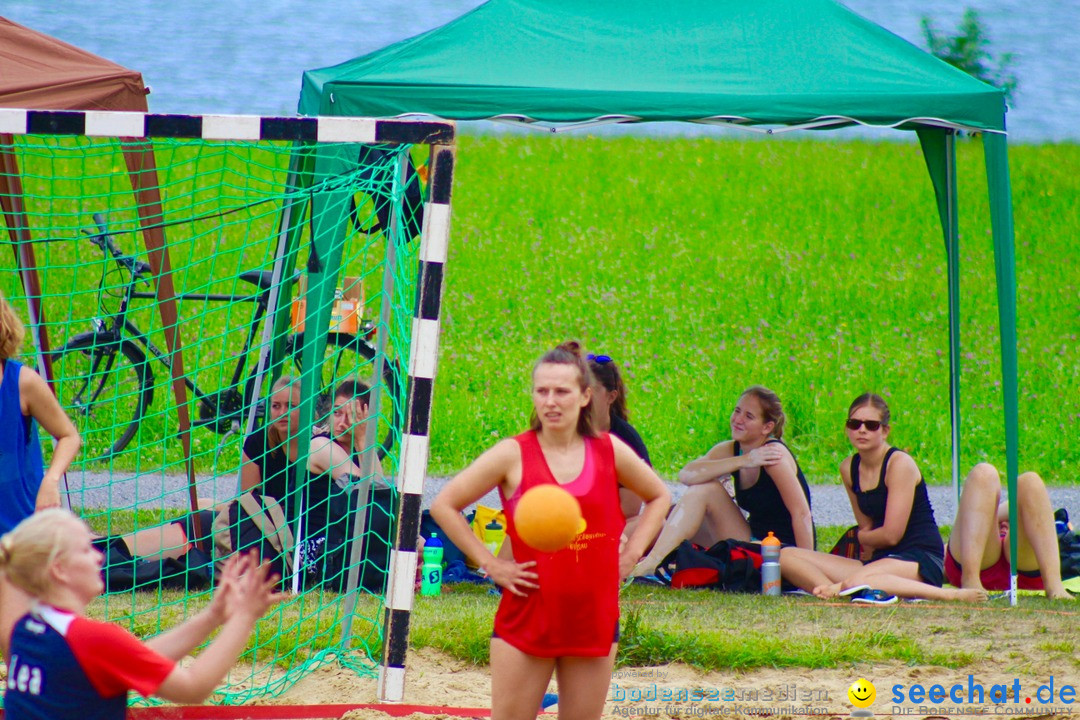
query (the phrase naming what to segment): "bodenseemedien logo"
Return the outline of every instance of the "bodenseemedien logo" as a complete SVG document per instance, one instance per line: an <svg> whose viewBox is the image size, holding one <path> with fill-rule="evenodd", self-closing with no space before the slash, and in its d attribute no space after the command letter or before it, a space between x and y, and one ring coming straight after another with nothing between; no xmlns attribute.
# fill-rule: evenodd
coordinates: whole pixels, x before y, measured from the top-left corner
<svg viewBox="0 0 1080 720"><path fill-rule="evenodd" d="M874 702L876 698L876 688L872 683L864 678L860 678L849 687L847 695L850 703L857 708L851 713L851 717L856 718L862 718L873 717L873 712L868 709Z"/></svg>

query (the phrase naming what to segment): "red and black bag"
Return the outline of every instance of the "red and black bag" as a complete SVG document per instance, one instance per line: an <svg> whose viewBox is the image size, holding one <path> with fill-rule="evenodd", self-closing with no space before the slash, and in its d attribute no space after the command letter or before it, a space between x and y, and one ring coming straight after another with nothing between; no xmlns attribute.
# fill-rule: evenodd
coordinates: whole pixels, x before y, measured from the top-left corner
<svg viewBox="0 0 1080 720"><path fill-rule="evenodd" d="M830 554L851 559L861 560L861 546L858 539L858 534L859 528L857 525L846 530L831 550Z"/></svg>
<svg viewBox="0 0 1080 720"><path fill-rule="evenodd" d="M732 592L761 593L761 570L762 558L760 544L725 538L707 549L685 540L662 561L656 570L657 578L673 588L700 588Z"/></svg>

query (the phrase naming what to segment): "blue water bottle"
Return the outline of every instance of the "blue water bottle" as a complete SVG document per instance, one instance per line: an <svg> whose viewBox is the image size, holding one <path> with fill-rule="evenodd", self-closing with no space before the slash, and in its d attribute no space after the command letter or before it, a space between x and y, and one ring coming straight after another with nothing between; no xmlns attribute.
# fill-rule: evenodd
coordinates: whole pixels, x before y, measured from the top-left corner
<svg viewBox="0 0 1080 720"><path fill-rule="evenodd" d="M421 595L430 596L436 596L441 594L442 574L443 545L435 533L432 533L430 538L425 541L423 556Z"/></svg>

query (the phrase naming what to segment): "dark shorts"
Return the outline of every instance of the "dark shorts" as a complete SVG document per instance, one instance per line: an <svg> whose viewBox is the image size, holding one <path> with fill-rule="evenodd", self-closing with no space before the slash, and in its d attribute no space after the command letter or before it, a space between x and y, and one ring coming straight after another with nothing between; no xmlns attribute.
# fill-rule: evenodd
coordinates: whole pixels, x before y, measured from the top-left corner
<svg viewBox="0 0 1080 720"><path fill-rule="evenodd" d="M891 552L875 558L875 560L890 558L916 563L918 567L918 572L922 581L936 587L941 587L944 579L944 558L935 552L914 548L897 552Z"/></svg>
<svg viewBox="0 0 1080 720"><path fill-rule="evenodd" d="M1002 551L997 562L991 566L980 571L980 578L984 589L991 591L1005 591L1010 589L1010 565L1006 558L1005 551L1006 538L1001 537ZM1044 590L1043 582L1039 571L1025 571L1017 570L1017 589L1032 590ZM962 567L947 548L945 560L945 575L948 583L956 587L961 587Z"/></svg>
<svg viewBox="0 0 1080 720"><path fill-rule="evenodd" d="M180 525L189 544L195 544L205 552L213 552L212 529L215 516L211 510L199 510L198 513L202 534L196 533L195 520L195 513L189 513L172 523Z"/></svg>

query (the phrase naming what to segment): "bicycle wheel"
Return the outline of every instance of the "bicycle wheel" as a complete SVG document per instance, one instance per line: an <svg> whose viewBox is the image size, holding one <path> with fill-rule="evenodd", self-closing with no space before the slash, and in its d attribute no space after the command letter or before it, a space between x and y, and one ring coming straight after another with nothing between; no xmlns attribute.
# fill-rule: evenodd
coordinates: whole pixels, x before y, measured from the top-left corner
<svg viewBox="0 0 1080 720"><path fill-rule="evenodd" d="M123 450L135 435L141 420L153 397L153 379L146 357L140 348L131 342L100 334L89 334L76 337L57 351L53 366L55 386L60 403L73 419L84 443L84 453L94 460L106 460Z"/></svg>
<svg viewBox="0 0 1080 720"><path fill-rule="evenodd" d="M378 455L381 460L390 451L398 434L403 430L403 411L405 400L403 389L404 372L396 358L384 357L381 383L374 382L376 349L362 337L343 333L328 333L320 382L320 400L326 401L319 414L324 415L328 412L334 390L340 382L352 377L357 377L372 385L375 390L380 392L380 432L382 439L379 444ZM303 370L302 353L303 333L289 337L291 355L298 372Z"/></svg>

